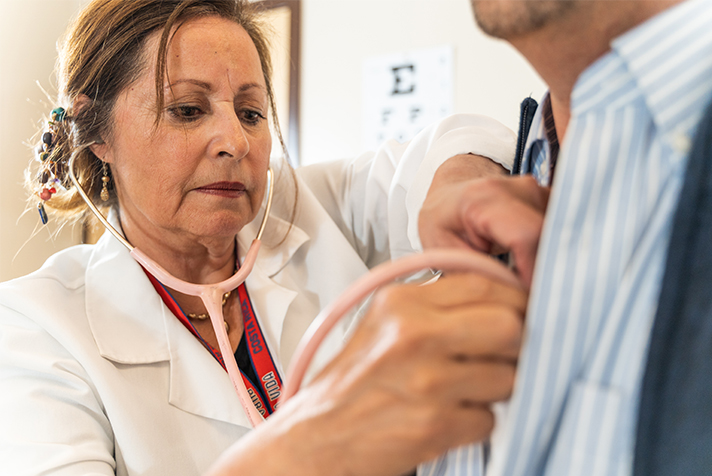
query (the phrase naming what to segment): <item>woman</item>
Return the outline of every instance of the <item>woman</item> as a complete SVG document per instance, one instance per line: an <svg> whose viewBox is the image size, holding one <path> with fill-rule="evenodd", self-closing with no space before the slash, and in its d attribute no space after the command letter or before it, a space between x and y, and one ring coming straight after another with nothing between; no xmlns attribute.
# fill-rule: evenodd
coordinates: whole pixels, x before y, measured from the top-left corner
<svg viewBox="0 0 712 476"><path fill-rule="evenodd" d="M397 349L411 337L383 335L384 322L403 322L402 314L426 315L429 310L388 310L405 296L386 293L371 310L347 349L308 387L243 441L251 426L223 368L215 334L200 299L167 287L134 261L123 246L107 232L95 246L77 246L54 255L40 271L0 286L0 465L7 474L258 474L398 474L451 446L485 436L492 422L487 408L440 409L443 398L484 402L505 397L511 382L510 366L504 364L486 376L493 388L480 397L462 389L447 397L426 388L403 388L418 398L384 397L382 383L419 380L406 371L418 363L413 351L374 353L373 348ZM262 214L272 140L267 119L273 111L267 45L251 4L233 0L95 0L88 5L69 32L59 59L60 110L55 110L39 156L43 164L35 188L41 214L70 221L82 217L87 211L68 175L69 156L74 156L77 175L93 202L111 208L110 219L127 240L175 276L192 283L215 283L233 275L254 237ZM270 414L270 387L263 385L269 375L284 374L300 336L321 308L372 265L416 249L407 234L428 189L431 173L452 155L473 152L504 160L511 154L512 133L481 117L455 117L431 128L408 146L392 145L351 162L314 167L297 177L285 163L275 162L275 202L256 264L243 287L222 297L223 314L231 348L254 387L255 405ZM253 365L252 314L274 361L274 373L265 373ZM325 345L318 367L333 357L347 331L345 323ZM520 309L524 300L517 291L503 289L507 306ZM458 378L477 376L476 368ZM453 287L468 281L453 279ZM503 355L513 360L511 347Z"/></svg>

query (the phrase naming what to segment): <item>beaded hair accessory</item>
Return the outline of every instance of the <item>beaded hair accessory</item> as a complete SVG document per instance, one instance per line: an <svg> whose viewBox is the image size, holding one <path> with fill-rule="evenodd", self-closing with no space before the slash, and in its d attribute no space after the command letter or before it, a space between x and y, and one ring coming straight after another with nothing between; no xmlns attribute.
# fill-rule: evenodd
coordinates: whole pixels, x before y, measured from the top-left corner
<svg viewBox="0 0 712 476"><path fill-rule="evenodd" d="M52 153L57 143L58 125L62 123L66 116L66 112L64 108L58 107L51 111L48 123L48 130L42 134L42 144L38 154L38 159L41 164L40 170L38 174L38 183L37 194L41 200L38 203L37 208L43 225L47 224L48 218L43 203L49 200L58 189L63 189L62 183L58 177L61 176L63 166L59 161Z"/></svg>

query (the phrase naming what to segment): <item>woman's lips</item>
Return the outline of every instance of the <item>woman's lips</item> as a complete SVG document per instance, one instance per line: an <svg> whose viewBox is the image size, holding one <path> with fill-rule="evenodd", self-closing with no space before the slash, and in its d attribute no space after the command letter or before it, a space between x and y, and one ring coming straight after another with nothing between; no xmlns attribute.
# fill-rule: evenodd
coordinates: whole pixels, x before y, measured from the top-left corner
<svg viewBox="0 0 712 476"><path fill-rule="evenodd" d="M246 190L245 186L239 182L217 182L194 189L199 192L223 197L236 198L244 194Z"/></svg>

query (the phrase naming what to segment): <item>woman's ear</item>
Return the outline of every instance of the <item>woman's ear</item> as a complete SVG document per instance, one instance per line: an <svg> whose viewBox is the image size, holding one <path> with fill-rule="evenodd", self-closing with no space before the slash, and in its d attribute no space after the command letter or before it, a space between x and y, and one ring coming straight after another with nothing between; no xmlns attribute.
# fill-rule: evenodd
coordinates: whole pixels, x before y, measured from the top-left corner
<svg viewBox="0 0 712 476"><path fill-rule="evenodd" d="M103 161L110 163L112 162L110 151L108 146L102 138L98 137L95 141L89 148L97 157ZM79 94L75 99L72 106L74 115L80 115L83 109L90 107L92 100L86 94Z"/></svg>
<svg viewBox="0 0 712 476"><path fill-rule="evenodd" d="M108 163L113 163L111 156L108 145L103 141L101 142L95 142L89 146L90 150L101 160Z"/></svg>

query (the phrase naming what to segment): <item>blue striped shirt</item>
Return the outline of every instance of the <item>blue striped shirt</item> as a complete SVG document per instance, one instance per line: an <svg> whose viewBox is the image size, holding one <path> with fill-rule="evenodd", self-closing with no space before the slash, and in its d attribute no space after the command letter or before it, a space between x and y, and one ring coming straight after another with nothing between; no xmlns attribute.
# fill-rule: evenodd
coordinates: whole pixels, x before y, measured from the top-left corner
<svg viewBox="0 0 712 476"><path fill-rule="evenodd" d="M526 341L522 350L514 393L508 406L499 416L491 444L491 457L486 470L488 476L561 475L631 475L639 395L650 333L657 306L673 218L685 171L686 159L697 124L712 96L712 3L707 0L689 0L658 15L612 42L611 51L588 68L579 78L572 93L571 117L561 150L539 250L526 321ZM476 445L452 451L444 458L419 468L419 475L475 476L483 473L481 449ZM527 142L530 148L544 139L538 114ZM533 168L547 160L547 147L539 147Z"/></svg>

